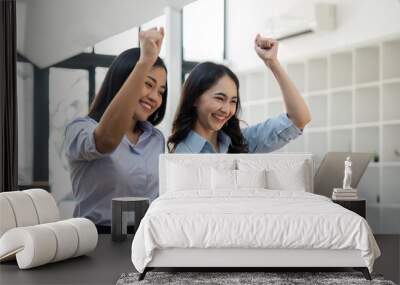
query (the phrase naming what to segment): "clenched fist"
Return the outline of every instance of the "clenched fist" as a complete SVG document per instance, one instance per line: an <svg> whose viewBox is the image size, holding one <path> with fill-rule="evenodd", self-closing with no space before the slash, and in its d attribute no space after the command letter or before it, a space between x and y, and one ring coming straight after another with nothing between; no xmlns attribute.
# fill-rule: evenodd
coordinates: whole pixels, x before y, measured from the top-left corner
<svg viewBox="0 0 400 285"><path fill-rule="evenodd" d="M163 27L159 28L154 28L144 31L139 32L140 50L141 48L140 57L140 61L148 64L153 65L156 61L158 56L159 56L164 36L164 31Z"/></svg>
<svg viewBox="0 0 400 285"><path fill-rule="evenodd" d="M277 60L278 47L278 43L279 42L274 39L261 37L258 33L255 39L255 50L259 57L269 66Z"/></svg>

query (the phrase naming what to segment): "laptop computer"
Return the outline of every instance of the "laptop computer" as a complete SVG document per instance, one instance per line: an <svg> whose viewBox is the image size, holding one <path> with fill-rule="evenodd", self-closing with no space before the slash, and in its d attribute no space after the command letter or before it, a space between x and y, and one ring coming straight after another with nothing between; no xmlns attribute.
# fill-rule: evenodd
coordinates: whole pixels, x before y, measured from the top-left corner
<svg viewBox="0 0 400 285"><path fill-rule="evenodd" d="M333 188L342 188L344 175L344 163L347 157L349 156L352 162L351 188L356 188L368 165L373 157L372 153L344 152L327 152L314 176L314 193L317 194L331 197Z"/></svg>

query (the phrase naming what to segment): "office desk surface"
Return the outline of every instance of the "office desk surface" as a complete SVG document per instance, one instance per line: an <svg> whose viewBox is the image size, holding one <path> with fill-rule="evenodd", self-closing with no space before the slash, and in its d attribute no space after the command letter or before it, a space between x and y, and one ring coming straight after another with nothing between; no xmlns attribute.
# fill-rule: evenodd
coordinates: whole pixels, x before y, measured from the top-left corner
<svg viewBox="0 0 400 285"><path fill-rule="evenodd" d="M100 234L97 246L95 250L87 255L79 257L45 265L31 269L23 270L19 270L16 261L9 262L0 264L0 285L19 284L115 284L122 273L135 271L130 257L133 235L128 236L127 240L123 242L111 242L111 235Z"/></svg>

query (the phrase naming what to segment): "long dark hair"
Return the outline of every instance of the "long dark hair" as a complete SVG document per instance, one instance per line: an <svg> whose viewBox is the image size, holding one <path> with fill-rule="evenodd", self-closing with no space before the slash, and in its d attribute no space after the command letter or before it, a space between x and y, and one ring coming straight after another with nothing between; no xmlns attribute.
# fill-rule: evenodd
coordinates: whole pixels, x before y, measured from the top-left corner
<svg viewBox="0 0 400 285"><path fill-rule="evenodd" d="M236 85L238 97L235 114L225 123L221 130L229 136L231 140L228 152L231 153L248 153L248 148L247 143L244 138L240 128L240 122L237 116L241 109L239 91L239 81L236 75L227 67L223 65L210 62L205 62L199 64L194 67L184 84L179 106L174 119L172 133L168 140L167 145L170 152L174 152L178 144L185 139L194 126L197 119L197 112L195 106L194 106L197 99L215 84L221 78L226 75L230 77Z"/></svg>
<svg viewBox="0 0 400 285"><path fill-rule="evenodd" d="M91 106L88 116L99 122L103 114L136 65L140 57L140 48L133 48L125 51L115 58L108 71L99 91L96 96ZM163 120L165 113L167 101L167 85L162 98L161 106L147 119L151 124L155 126ZM163 68L167 71L166 67L162 59L158 57L154 65L155 66Z"/></svg>

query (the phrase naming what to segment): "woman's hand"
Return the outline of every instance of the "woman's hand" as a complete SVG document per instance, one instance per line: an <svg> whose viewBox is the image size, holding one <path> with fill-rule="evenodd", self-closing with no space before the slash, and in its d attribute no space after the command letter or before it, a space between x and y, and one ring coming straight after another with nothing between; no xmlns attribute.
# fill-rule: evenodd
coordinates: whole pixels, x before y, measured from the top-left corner
<svg viewBox="0 0 400 285"><path fill-rule="evenodd" d="M146 31L141 31L139 34L141 52L139 61L148 64L152 66L156 61L158 56L159 56L164 36L164 31L163 27L159 28L153 28Z"/></svg>
<svg viewBox="0 0 400 285"><path fill-rule="evenodd" d="M271 67L271 65L277 62L278 45L278 41L275 40L271 38L267 38L261 37L258 33L255 39L255 50L259 57L264 61L267 66Z"/></svg>
<svg viewBox="0 0 400 285"><path fill-rule="evenodd" d="M277 59L278 47L278 41L271 38L263 38L258 34L255 39L255 49L258 55L271 70L277 80L282 92L287 114L298 128L302 129L310 122L311 118L310 112L304 100L294 84L291 80L286 72Z"/></svg>

